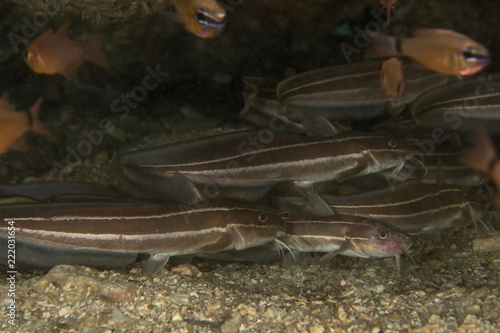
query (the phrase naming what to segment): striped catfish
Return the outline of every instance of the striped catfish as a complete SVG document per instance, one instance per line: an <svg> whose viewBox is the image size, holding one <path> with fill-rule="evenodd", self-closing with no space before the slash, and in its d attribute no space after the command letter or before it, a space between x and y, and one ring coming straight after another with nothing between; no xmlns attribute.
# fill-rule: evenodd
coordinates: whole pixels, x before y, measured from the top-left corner
<svg viewBox="0 0 500 333"><path fill-rule="evenodd" d="M490 134L496 136L500 134L500 75L491 76L487 77L483 75L478 77L472 78L432 90L420 96L411 107L411 112L414 119L418 126L425 128L451 130L459 132L472 132L479 125L484 126Z"/></svg>
<svg viewBox="0 0 500 333"><path fill-rule="evenodd" d="M366 258L374 258L397 257L398 273L400 273L400 255L413 245L413 241L406 232L385 223L370 219L354 216L335 215L328 217L309 217L293 216L285 219L285 234L279 238L288 248L302 252L328 252L320 261L327 261L338 255Z"/></svg>
<svg viewBox="0 0 500 333"><path fill-rule="evenodd" d="M279 134L264 130L259 132L246 131L225 134L167 146L129 153L122 157L121 162L124 168L124 175L134 183L132 190L142 187L157 197L163 192L165 196L176 199L187 197L183 194L191 187L178 179L185 177L192 182L198 191L207 197L222 197L250 201L259 199L270 189L278 184L293 183L307 189L307 194L310 198L315 195L311 189L313 183L334 180L340 181L353 177L382 171L403 164L410 156L409 151L405 144L395 139L374 134L353 132L326 138L318 138Z"/></svg>
<svg viewBox="0 0 500 333"><path fill-rule="evenodd" d="M403 168L396 170L387 170L381 173L389 180L392 185L410 179L417 179L422 182L430 184L442 183L445 184L463 186L477 186L483 183L485 177L480 173L469 168L461 163L459 159L466 151L466 147L447 144L437 144L430 139L424 140L413 139L409 144L413 148L412 153L414 158L406 163Z"/></svg>
<svg viewBox="0 0 500 333"><path fill-rule="evenodd" d="M245 105L243 109L239 114L239 118L243 119L263 128L269 127L281 132L297 134L306 134L312 136L330 136L351 130L340 124L331 122L319 114L312 114L307 117L302 117L299 122L295 121L280 113L280 104L276 92L278 81L256 77L244 77L243 80L244 87L243 94Z"/></svg>
<svg viewBox="0 0 500 333"><path fill-rule="evenodd" d="M396 185L393 189L389 188L371 192L339 197L324 195L323 197L334 213L354 215L374 219L388 223L400 229L413 234L427 231L463 227L480 219L484 212L484 205L478 202L470 191L466 191L460 188L446 185L435 185L423 184L417 181L409 181Z"/></svg>
<svg viewBox="0 0 500 333"><path fill-rule="evenodd" d="M78 264L110 269L126 265L134 261L138 253L152 254L145 267L145 274L152 276L167 263L169 256L202 253L210 253L233 249L240 250L272 241L284 231L284 223L280 217L262 210L240 207L220 202L198 207L190 207L181 205L125 203L95 203L82 203L32 204L0 207L1 224L0 229L0 239L3 263L7 258L7 244L13 242L8 238L15 240L16 262L25 266L44 269L59 264Z"/></svg>
<svg viewBox="0 0 500 333"><path fill-rule="evenodd" d="M410 65L404 65L405 88L400 102L395 103L392 97L387 97L386 90L382 87L380 76L381 62L375 61L320 69L293 76L280 82L277 87L277 93L280 103L281 111L293 119L300 119L311 112L318 113L330 120L360 120L371 119L389 114L394 115L399 114L404 108L406 104L410 103L420 94L425 91L444 84L450 80L450 76L425 70L417 69Z"/></svg>
<svg viewBox="0 0 500 333"><path fill-rule="evenodd" d="M304 253L322 252L327 254L321 258L319 262L327 262L337 255L367 258L373 258L396 257L398 261L398 272L400 271L399 256L413 245L413 241L407 233L385 223L366 218L345 215L341 216L322 217L318 218L294 215L296 216L285 218L285 234L278 239L278 241L240 251L226 251L213 254L201 254L200 257L219 260L232 261L271 262L282 258L281 253L285 248L291 252L285 256L285 260L302 257Z"/></svg>

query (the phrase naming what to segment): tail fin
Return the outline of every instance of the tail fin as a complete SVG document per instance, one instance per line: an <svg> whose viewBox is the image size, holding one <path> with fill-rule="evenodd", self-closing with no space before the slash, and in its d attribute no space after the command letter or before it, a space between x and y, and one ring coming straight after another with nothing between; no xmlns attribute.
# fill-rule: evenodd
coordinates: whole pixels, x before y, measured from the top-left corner
<svg viewBox="0 0 500 333"><path fill-rule="evenodd" d="M30 119L31 130L40 134L48 136L52 136L50 132L41 121L39 118L39 109L43 100L44 99L40 98L29 108L28 112Z"/></svg>
<svg viewBox="0 0 500 333"><path fill-rule="evenodd" d="M85 59L91 61L104 68L109 69L110 66L107 60L101 51L101 49L104 39L104 35L99 35L94 38L86 43L86 50Z"/></svg>
<svg viewBox="0 0 500 333"><path fill-rule="evenodd" d="M396 37L381 33L380 33L372 37L371 43L371 47L365 53L365 58L368 59L387 58L396 57L400 56L400 39Z"/></svg>
<svg viewBox="0 0 500 333"><path fill-rule="evenodd" d="M481 172L485 174L489 173L494 161L499 157L493 143L485 128L483 127L477 127L475 135L475 144L473 148L465 153L460 157L460 161L465 165L473 169Z"/></svg>

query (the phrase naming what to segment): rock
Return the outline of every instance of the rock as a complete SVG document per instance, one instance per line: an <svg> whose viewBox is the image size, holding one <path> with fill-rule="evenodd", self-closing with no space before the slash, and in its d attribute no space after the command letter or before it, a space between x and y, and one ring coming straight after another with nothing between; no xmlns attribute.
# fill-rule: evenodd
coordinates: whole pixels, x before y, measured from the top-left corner
<svg viewBox="0 0 500 333"><path fill-rule="evenodd" d="M56 285L58 289L62 289L64 291L71 291L74 293L87 297L93 295L108 300L112 303L119 303L131 301L135 293L134 289L127 285L112 282L100 281L84 275L77 267L71 266L61 265L53 268L44 276L33 284L31 287L39 292L43 292L50 285Z"/></svg>
<svg viewBox="0 0 500 333"><path fill-rule="evenodd" d="M182 264L171 268L173 269L172 270L172 271L184 276L194 276L198 277L202 276L202 273L194 266L190 264Z"/></svg>
<svg viewBox="0 0 500 333"><path fill-rule="evenodd" d="M473 239L473 251L482 252L487 252L500 251L500 236L491 236L493 237Z"/></svg>
<svg viewBox="0 0 500 333"><path fill-rule="evenodd" d="M220 309L222 306L221 302L217 300L218 301L215 301L208 303L207 307L207 311L212 312Z"/></svg>
<svg viewBox="0 0 500 333"><path fill-rule="evenodd" d="M62 308L58 311L58 315L61 317L65 317L69 315L72 311L71 312L71 308L70 306L66 306Z"/></svg>
<svg viewBox="0 0 500 333"><path fill-rule="evenodd" d="M220 328L222 333L237 333L242 323L242 318L240 314L237 314L231 318L227 320L222 324Z"/></svg>

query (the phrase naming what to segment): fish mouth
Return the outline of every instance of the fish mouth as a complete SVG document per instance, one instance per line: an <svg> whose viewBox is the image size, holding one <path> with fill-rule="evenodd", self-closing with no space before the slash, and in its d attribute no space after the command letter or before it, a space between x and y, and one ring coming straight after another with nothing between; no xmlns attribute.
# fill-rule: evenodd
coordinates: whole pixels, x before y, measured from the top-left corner
<svg viewBox="0 0 500 333"><path fill-rule="evenodd" d="M201 8L196 9L196 11L197 15L196 16L197 21L201 24L214 28L222 29L225 25L226 17L225 11L223 11L215 13L211 13Z"/></svg>
<svg viewBox="0 0 500 333"><path fill-rule="evenodd" d="M490 64L491 60L490 54L487 49L481 49L469 47L465 47L462 52L462 55L466 62L470 67L460 72L460 75L469 75L474 74L480 71Z"/></svg>
<svg viewBox="0 0 500 333"><path fill-rule="evenodd" d="M491 58L489 53L488 50L484 49L473 48L469 47L465 47L462 52L462 56L469 62L489 62Z"/></svg>

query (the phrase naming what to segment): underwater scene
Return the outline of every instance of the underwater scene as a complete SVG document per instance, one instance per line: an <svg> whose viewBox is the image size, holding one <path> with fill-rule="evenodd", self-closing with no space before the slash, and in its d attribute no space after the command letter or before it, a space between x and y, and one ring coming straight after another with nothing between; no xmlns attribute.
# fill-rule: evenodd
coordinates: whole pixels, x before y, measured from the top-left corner
<svg viewBox="0 0 500 333"><path fill-rule="evenodd" d="M500 72L499 4L495 1L445 0L299 0L6 0L0 6L0 331L11 332L496 332L500 330Z"/></svg>

